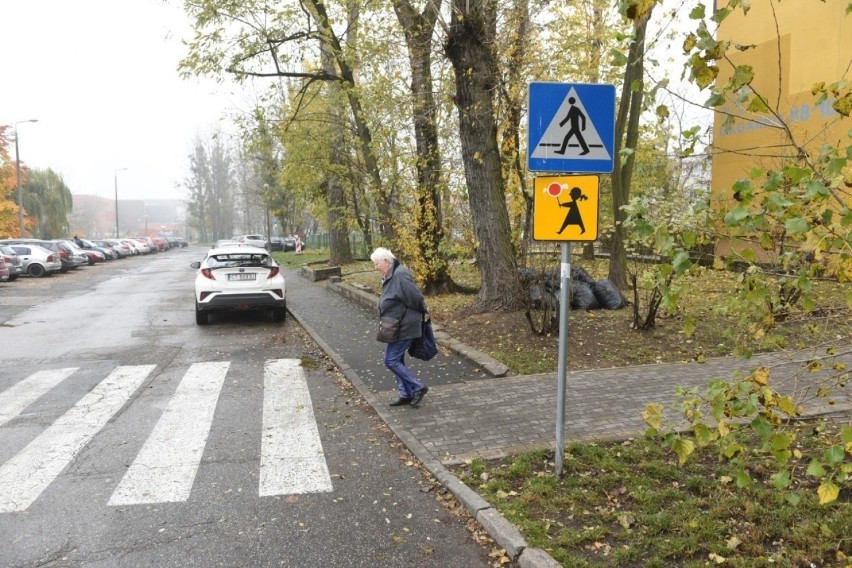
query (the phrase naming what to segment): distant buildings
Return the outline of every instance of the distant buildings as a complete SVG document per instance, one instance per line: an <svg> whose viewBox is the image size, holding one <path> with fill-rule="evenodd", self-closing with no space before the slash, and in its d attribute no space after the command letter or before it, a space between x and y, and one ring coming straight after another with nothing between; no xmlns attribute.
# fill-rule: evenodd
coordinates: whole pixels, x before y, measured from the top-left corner
<svg viewBox="0 0 852 568"><path fill-rule="evenodd" d="M142 235L153 236L187 236L186 217L186 203L179 200L126 200L120 199L118 203L119 231L120 236ZM115 236L115 203L113 199L90 195L73 195L73 209L69 218L70 233L87 238L103 238Z"/></svg>

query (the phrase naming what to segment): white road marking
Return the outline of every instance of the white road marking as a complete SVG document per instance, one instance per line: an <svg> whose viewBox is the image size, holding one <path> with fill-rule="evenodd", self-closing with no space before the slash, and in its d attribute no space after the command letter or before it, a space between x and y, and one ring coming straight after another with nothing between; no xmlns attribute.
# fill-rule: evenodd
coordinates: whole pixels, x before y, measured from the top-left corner
<svg viewBox="0 0 852 568"><path fill-rule="evenodd" d="M74 406L20 452L0 468L0 513L24 511L62 471L76 455L103 427L114 414L119 411L157 365L118 367Z"/></svg>
<svg viewBox="0 0 852 568"><path fill-rule="evenodd" d="M325 459L304 371L296 358L266 361L264 372L264 394L259 496L319 492L331 492L333 488Z"/></svg>
<svg viewBox="0 0 852 568"><path fill-rule="evenodd" d="M19 415L21 411L73 373L78 368L63 368L61 369L38 371L0 394L0 427Z"/></svg>
<svg viewBox="0 0 852 568"><path fill-rule="evenodd" d="M187 372L147 441L109 500L108 505L124 505L148 503L181 502L188 499L206 443L220 391L230 363L226 362L194 363Z"/></svg>

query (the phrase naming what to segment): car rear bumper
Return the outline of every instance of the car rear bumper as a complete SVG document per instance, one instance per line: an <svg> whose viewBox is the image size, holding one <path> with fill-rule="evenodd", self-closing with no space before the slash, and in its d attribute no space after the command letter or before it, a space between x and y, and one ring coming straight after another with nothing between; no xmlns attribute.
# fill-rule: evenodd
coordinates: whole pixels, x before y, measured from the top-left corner
<svg viewBox="0 0 852 568"><path fill-rule="evenodd" d="M197 302L198 309L202 311L225 310L242 310L264 308L286 308L286 303L285 299L280 297L276 294L270 293L251 293L243 294L219 293L213 292L202 300Z"/></svg>

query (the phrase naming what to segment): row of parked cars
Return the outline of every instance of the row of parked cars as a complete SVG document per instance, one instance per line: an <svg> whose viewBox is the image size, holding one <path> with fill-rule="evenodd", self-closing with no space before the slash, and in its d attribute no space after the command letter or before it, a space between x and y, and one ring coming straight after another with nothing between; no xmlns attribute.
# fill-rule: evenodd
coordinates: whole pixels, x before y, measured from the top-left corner
<svg viewBox="0 0 852 568"><path fill-rule="evenodd" d="M275 237L267 238L266 236L258 234L247 234L245 235L236 235L229 239L223 239L216 242L219 243L239 243L246 246L253 246L266 249L268 251L296 251L296 238L293 236ZM304 242L300 240L303 251L306 247Z"/></svg>
<svg viewBox="0 0 852 568"><path fill-rule="evenodd" d="M179 238L140 237L132 238L92 240L75 237L71 239L43 239L21 238L0 239L0 281L14 281L20 276L43 277L58 273L64 273L84 265L93 265L100 262L122 258L132 255L163 251L176 246L186 246L186 242Z"/></svg>

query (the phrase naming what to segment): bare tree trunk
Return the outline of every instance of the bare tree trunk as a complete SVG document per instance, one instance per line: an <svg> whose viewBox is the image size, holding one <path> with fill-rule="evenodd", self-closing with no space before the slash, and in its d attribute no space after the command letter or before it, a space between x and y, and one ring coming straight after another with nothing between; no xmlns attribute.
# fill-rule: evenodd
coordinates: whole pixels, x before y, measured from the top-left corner
<svg viewBox="0 0 852 568"><path fill-rule="evenodd" d="M605 24L604 10L608 7L608 2L597 0L591 3L592 22L592 36L590 40L589 55L590 83L600 83L600 76L601 64L603 57L604 46L603 37L607 32ZM582 259L590 261L595 260L595 253L594 242L585 242L582 248Z"/></svg>
<svg viewBox="0 0 852 568"><path fill-rule="evenodd" d="M329 242L330 254L329 265L336 266L353 262L348 228L347 205L344 187L334 173L326 173L326 179L324 183L325 194L328 208L327 217L329 228ZM330 161L335 172L346 171L342 168L346 163L343 127L344 121L342 117L337 116L331 125L332 133L332 143ZM342 96L339 83L331 81L328 86L331 101L340 100ZM327 49L323 49L322 60L323 66L329 70L333 65L332 56ZM332 103L330 111L333 115L338 107Z"/></svg>
<svg viewBox="0 0 852 568"><path fill-rule="evenodd" d="M524 306L522 291L513 248L502 173L493 100L497 69L496 60L492 49L496 32L496 0L452 0L452 13L445 51L453 66L455 78L456 94L455 102L459 112L461 147L469 199L477 242L477 256L481 277L481 286L478 298L472 309L476 311L516 310Z"/></svg>
<svg viewBox="0 0 852 568"><path fill-rule="evenodd" d="M449 274L447 262L440 256L439 246L444 236L441 191L444 185L441 174L441 162L436 112L431 71L431 53L432 37L442 1L427 2L422 13L418 14L408 0L394 0L394 8L398 19L405 32L412 78L411 82L417 161L417 184L416 234L419 254L416 260L421 266L420 274L425 274L423 289L426 294L436 294L454 291L456 287Z"/></svg>
<svg viewBox="0 0 852 568"><path fill-rule="evenodd" d="M635 152L629 154L622 164L620 153L622 149L627 148L635 150L638 142L639 134L639 122L644 94L644 59L646 26L650 15L650 10L642 19L635 22L635 33L630 45L616 124L615 139L615 156L612 180L613 214L615 226L610 254L608 279L621 289L627 286L625 238L625 230L623 225L626 215L622 208L629 200L633 169L635 162Z"/></svg>
<svg viewBox="0 0 852 568"><path fill-rule="evenodd" d="M521 258L525 259L532 240L532 207L533 197L526 185L526 171L521 153L521 122L526 101L527 82L524 72L527 57L528 31L530 21L528 0L515 0L507 21L514 23L509 30L511 36L508 42L505 68L503 75L507 78L501 87L502 99L505 106L504 128L502 128L501 153L506 159L504 166L504 176L510 193L523 199L524 208L517 208L518 212L515 218L516 235L515 240L520 244Z"/></svg>
<svg viewBox="0 0 852 568"><path fill-rule="evenodd" d="M345 85L345 96L349 104L365 169L372 185L383 233L391 240L396 239L396 230L390 221L393 217L392 213L391 198L382 181L377 159L374 150L371 130L365 118L360 98L357 92L357 85L354 69L347 60L339 40L333 31L324 3L319 0L307 0L317 17L317 24L323 35L323 43L329 50L329 54L333 57Z"/></svg>

